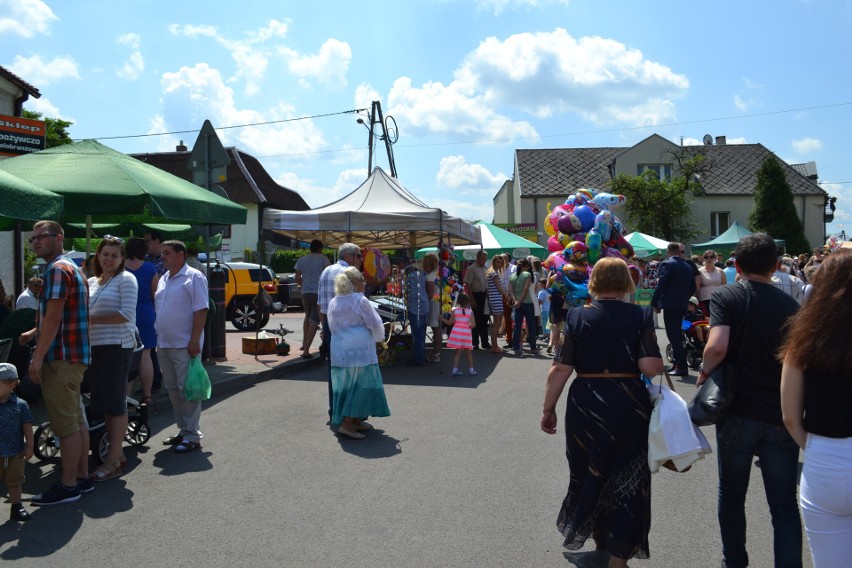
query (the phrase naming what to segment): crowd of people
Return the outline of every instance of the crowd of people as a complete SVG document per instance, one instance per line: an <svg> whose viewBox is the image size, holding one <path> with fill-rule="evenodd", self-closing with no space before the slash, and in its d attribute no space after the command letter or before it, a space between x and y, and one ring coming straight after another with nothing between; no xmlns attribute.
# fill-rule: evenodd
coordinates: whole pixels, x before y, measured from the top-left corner
<svg viewBox="0 0 852 568"><path fill-rule="evenodd" d="M539 353L542 338L554 356L547 378L540 427L547 434L557 433L556 406L571 378L564 420L569 471L568 490L556 519L567 549L581 549L589 538L610 556L610 568L624 567L631 558L650 558L651 492L647 434L652 408L643 377L653 377L664 370L655 330L659 311L673 352L673 364L665 370L678 377L689 374L681 341L683 322L704 321L702 361L695 382L700 386L719 366L736 361L739 374L736 395L729 414L715 426L718 469L718 517L724 567L748 566L745 503L754 456L759 459L772 521L774 566L802 566L802 516L815 567L852 564L852 415L847 411L852 394L852 356L843 343L852 312L852 252L793 258L779 254L774 240L761 233L744 237L724 262L714 250L687 259L683 243L670 242L665 260L603 258L594 265L588 285L590 300L576 305L553 291L558 274L543 268L540 259L479 254L461 273L462 288L449 314L437 299L443 287L441 264L434 253L397 271L412 343L410 367L439 363L444 349L453 349L452 377L466 374L477 375L474 351L511 354ZM32 501L36 506L66 503L93 489L93 483L120 476L126 464L121 445L127 426L126 394L132 354L141 342L145 349L140 372L145 400L150 396L156 352L179 432L165 441L182 454L199 448L201 403L184 398L183 381L191 358L199 355L208 302L206 277L187 265L187 248L179 241L103 238L94 254L90 279L62 254L63 230L56 222L38 222L29 243L47 265L42 278L31 279L17 303L38 308L38 324L18 341L35 345L28 376L42 387L50 423L60 440L60 480ZM358 440L369 436L371 418L391 416L378 359L390 332L368 300L362 250L352 242L341 245L333 264L322 253L322 242L313 241L310 254L296 265L305 307L303 357L309 358L314 334L320 331L328 363L328 419L341 437ZM15 440L0 439L4 469L14 520L28 519L21 501L22 461L32 456L32 415L12 393L17 378L14 366L0 364L0 427L17 420ZM98 470L88 473L88 438L80 402L80 385L86 373L94 408L105 416L111 451ZM636 288L650 290L649 306L636 305ZM797 498L799 451L805 452ZM426 353L426 334L432 328L432 352Z"/></svg>
<svg viewBox="0 0 852 568"><path fill-rule="evenodd" d="M18 298L17 307L36 309L36 326L18 336L19 344L33 346L27 374L31 382L40 386L51 429L59 439L60 479L41 494L31 497L32 505L45 506L71 502L94 490L94 484L121 476L127 463L122 447L128 427L127 404L134 351L140 353L139 365L144 405L150 403L156 365L161 368L162 380L168 392L179 432L163 443L173 445L175 453L187 453L200 447L200 401L185 399L184 386L190 359L200 354L208 302L207 276L186 264L188 250L182 241L163 241L155 231L142 238L125 240L107 235L100 241L90 263L90 276L64 254L64 227L53 221L35 222L29 242L36 256L45 262L42 277L30 279L26 291ZM18 498L23 477L23 461L33 453L32 416L26 403L12 393L19 380L16 366L4 363L0 369L0 457L3 465L0 474L9 488L12 505L11 519L24 521L30 517ZM89 389L92 412L103 415L110 448L100 467L89 473L90 438L81 390Z"/></svg>

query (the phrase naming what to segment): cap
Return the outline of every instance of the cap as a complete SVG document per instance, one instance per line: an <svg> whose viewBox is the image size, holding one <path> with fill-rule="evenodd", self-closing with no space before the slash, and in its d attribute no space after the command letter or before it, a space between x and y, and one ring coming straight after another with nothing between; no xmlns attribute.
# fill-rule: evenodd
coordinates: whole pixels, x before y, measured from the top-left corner
<svg viewBox="0 0 852 568"><path fill-rule="evenodd" d="M0 363L0 381L13 380L18 380L18 375L17 370L15 366L9 363Z"/></svg>
<svg viewBox="0 0 852 568"><path fill-rule="evenodd" d="M689 303L690 303L697 306L699 305L699 300L695 297L693 296L689 298Z"/></svg>

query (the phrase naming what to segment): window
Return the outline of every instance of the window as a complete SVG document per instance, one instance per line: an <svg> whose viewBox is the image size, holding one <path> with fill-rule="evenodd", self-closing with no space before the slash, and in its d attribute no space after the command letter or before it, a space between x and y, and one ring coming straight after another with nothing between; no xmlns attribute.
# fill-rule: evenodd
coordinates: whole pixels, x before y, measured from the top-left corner
<svg viewBox="0 0 852 568"><path fill-rule="evenodd" d="M648 170L654 171L658 175L660 180L670 180L672 176L672 164L637 164L637 176Z"/></svg>
<svg viewBox="0 0 852 568"><path fill-rule="evenodd" d="M716 237L725 232L730 226L730 212L711 212L710 225L710 233L711 237Z"/></svg>

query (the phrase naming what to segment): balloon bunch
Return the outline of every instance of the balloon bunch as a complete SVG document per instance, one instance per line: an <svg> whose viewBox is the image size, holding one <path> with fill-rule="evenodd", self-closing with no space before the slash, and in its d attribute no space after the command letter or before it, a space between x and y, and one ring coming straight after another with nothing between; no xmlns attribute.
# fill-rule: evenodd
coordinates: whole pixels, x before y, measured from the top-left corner
<svg viewBox="0 0 852 568"><path fill-rule="evenodd" d="M458 273L453 272L448 268L444 266L444 273L437 287L440 294L441 311L442 317L451 313L454 304L459 293L464 289Z"/></svg>
<svg viewBox="0 0 852 568"><path fill-rule="evenodd" d="M547 268L555 271L562 276L555 286L558 292L567 294L565 299L587 297L586 284L592 266L602 257L631 258L635 252L624 236L625 231L620 221L610 210L624 204L625 197L588 188L578 190L562 204L552 208L544 223L548 236L548 249L551 253L542 264Z"/></svg>
<svg viewBox="0 0 852 568"><path fill-rule="evenodd" d="M375 248L366 248L363 253L363 268L366 273L377 281L384 281L390 276L391 270L391 265L389 257L380 250Z"/></svg>
<svg viewBox="0 0 852 568"><path fill-rule="evenodd" d="M835 252L839 250L842 243L839 238L833 235L826 240L825 247L829 252Z"/></svg>

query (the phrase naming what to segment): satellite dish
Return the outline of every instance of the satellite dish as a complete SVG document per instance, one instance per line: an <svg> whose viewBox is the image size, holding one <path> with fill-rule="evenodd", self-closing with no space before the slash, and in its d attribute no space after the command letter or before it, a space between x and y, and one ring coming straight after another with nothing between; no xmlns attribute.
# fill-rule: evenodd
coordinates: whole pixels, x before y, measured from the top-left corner
<svg viewBox="0 0 852 568"><path fill-rule="evenodd" d="M703 141L704 145L709 146L713 145L713 137L709 134L705 134L703 138Z"/></svg>

